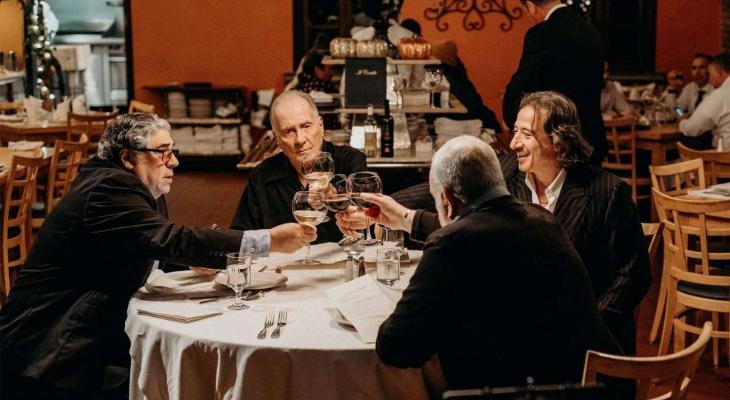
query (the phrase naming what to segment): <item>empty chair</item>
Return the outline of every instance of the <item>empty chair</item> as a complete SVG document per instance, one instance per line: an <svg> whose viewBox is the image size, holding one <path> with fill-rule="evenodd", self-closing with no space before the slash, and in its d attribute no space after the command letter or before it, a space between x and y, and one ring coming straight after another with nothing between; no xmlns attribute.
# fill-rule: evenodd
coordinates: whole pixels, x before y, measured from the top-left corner
<svg viewBox="0 0 730 400"><path fill-rule="evenodd" d="M96 143L99 139L108 125L109 121L113 119L117 116L117 111L110 113L76 114L71 112L68 113L67 128L67 141L74 141L78 142L81 135L86 135L91 143Z"/></svg>
<svg viewBox="0 0 730 400"><path fill-rule="evenodd" d="M250 170L256 167L262 161L280 151L277 144L272 131L267 131L259 140L257 143L249 152L238 165L239 169Z"/></svg>
<svg viewBox="0 0 730 400"><path fill-rule="evenodd" d="M140 101L135 100L131 100L129 104L128 111L128 113L142 112L143 113L154 113L154 105L144 103Z"/></svg>
<svg viewBox="0 0 730 400"><path fill-rule="evenodd" d="M667 293L667 302L660 346L660 354L667 354L673 326L675 331L674 340L676 350L684 348L684 337L686 332L698 334L700 329L686 318L694 313L699 321L705 313L694 312L700 310L709 312L715 328L712 333L713 343L713 359L716 367L719 362L719 339L730 339L730 332L720 330L719 313L724 314L722 318L730 318L730 269L726 266L730 256L730 249L722 239L730 238L730 200L703 201L674 198L658 192L654 188L656 201L665 211L664 223L665 227L664 240L671 256L672 263Z"/></svg>
<svg viewBox="0 0 730 400"><path fill-rule="evenodd" d="M2 235L2 249L3 291L7 295L12 287L13 279L11 275L11 269L20 267L24 262L29 250L29 213L39 167L44 163L43 158L29 158L14 156L9 169L5 188L3 206Z"/></svg>
<svg viewBox="0 0 730 400"><path fill-rule="evenodd" d="M632 199L636 202L640 199L648 199L650 194L638 194L638 186L650 186L650 179L647 177L637 177L636 152L636 133L635 129L636 121L635 117L631 116L612 119L604 122L606 130L608 145L608 152L605 159L602 164L603 168L619 176L631 186L632 194Z"/></svg>
<svg viewBox="0 0 730 400"><path fill-rule="evenodd" d="M681 160L702 159L706 176L706 181L709 185L713 185L730 180L730 151L724 151L720 152L715 150L696 150L687 147L678 141L677 145Z"/></svg>
<svg viewBox="0 0 730 400"><path fill-rule="evenodd" d="M700 332L700 336L691 346L677 353L665 356L651 357L631 357L612 355L591 350L587 351L582 383L586 384L595 383L599 374L619 378L635 380L637 382L635 400L649 399L649 391L652 380L658 379L662 380L671 379L673 384L669 392L650 398L655 400L664 399L680 400L686 398L693 380L695 371L706 346L709 341L713 325L707 321Z"/></svg>

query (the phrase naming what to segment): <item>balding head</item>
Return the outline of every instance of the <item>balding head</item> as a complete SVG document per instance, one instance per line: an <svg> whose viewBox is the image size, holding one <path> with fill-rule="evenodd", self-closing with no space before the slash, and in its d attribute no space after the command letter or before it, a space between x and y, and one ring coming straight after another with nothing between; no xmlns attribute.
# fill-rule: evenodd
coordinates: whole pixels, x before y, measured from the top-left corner
<svg viewBox="0 0 730 400"><path fill-rule="evenodd" d="M323 143L324 130L322 120L319 116L316 106L309 95L299 91L287 91L279 95L272 105L271 112L271 122L277 143L296 171L301 174L301 162L308 155L312 155L320 151Z"/></svg>

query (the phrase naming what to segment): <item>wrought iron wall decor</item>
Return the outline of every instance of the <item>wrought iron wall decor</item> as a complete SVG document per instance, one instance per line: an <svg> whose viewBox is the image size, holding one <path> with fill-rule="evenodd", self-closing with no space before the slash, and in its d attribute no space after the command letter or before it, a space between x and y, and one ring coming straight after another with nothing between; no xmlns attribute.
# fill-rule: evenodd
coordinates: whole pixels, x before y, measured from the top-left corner
<svg viewBox="0 0 730 400"><path fill-rule="evenodd" d="M514 21L522 17L524 12L523 8L519 6L510 7L506 5L507 0L438 0L435 5L427 8L424 12L425 19L436 21L436 26L438 30L445 31L449 28L449 24L445 21L445 17L450 14L463 14L462 26L467 31L476 30L480 30L484 28L486 15L491 13L500 14L507 19L500 24L501 30L506 32L512 29Z"/></svg>

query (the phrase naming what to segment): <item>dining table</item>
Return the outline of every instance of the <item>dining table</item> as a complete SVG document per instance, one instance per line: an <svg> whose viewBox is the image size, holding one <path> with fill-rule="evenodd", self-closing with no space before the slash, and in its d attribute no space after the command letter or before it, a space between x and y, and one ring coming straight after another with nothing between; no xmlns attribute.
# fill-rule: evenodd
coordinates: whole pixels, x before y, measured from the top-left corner
<svg viewBox="0 0 730 400"><path fill-rule="evenodd" d="M56 140L67 140L67 135L68 125L66 121L54 122L56 121L42 122L30 122L25 118L10 116L0 116L0 140L5 146L10 141L41 141L48 146L53 146ZM92 124L92 132L101 134L104 126L100 124ZM90 112L89 115L101 114L96 112Z"/></svg>
<svg viewBox="0 0 730 400"><path fill-rule="evenodd" d="M252 282L256 283L257 275L279 271L287 279L285 284L268 291L261 297L246 302L250 309L237 311L226 308L234 299L225 299L205 304L196 299L174 299L138 294L129 301L125 330L131 342L130 399L303 399L419 399L438 398L447 386L436 357L420 368L400 369L383 364L376 355L375 344L364 341L353 327L346 325L326 291L345 282L345 263L341 259L320 264L279 266L267 265L269 258L258 258L252 268ZM400 280L390 287L377 283L394 299L398 299L413 273L420 258L421 252L409 251L410 262L402 262ZM178 310L182 309L214 316L187 323L141 314L149 310ZM264 325L269 314L277 315L283 311L287 313L287 319L278 338L268 335L261 339L257 335ZM366 263L366 273L375 277L375 264ZM311 247L313 258L317 256L316 245Z"/></svg>
<svg viewBox="0 0 730 400"><path fill-rule="evenodd" d="M672 122L668 123L655 123L646 129L636 129L636 148L651 151L651 165L663 165L668 161L667 154L668 150L677 150L677 141L683 136L678 126L678 122Z"/></svg>

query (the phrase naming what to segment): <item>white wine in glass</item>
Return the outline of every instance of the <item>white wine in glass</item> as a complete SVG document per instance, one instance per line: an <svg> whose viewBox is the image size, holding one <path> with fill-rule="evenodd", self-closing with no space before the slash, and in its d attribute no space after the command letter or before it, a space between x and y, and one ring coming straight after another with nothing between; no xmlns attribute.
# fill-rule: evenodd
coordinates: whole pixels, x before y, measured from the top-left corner
<svg viewBox="0 0 730 400"><path fill-rule="evenodd" d="M296 193L292 201L292 212L294 217L298 223L316 227L320 223L324 221L327 217L327 212L325 208L324 195L320 192L301 191ZM309 258L311 245L308 243L306 257L295 262L299 264L309 264L320 263L317 261Z"/></svg>

